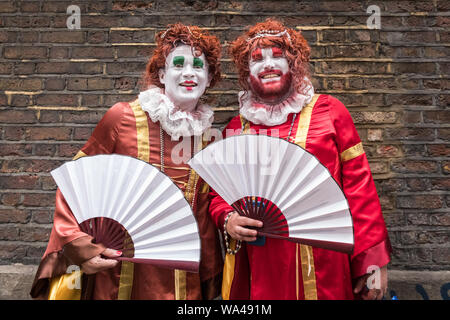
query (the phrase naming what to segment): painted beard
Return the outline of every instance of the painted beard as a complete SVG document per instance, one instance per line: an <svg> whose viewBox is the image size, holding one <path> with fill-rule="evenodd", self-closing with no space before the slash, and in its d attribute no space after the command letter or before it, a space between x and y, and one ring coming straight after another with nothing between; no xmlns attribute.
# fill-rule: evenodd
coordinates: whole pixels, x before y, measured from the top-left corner
<svg viewBox="0 0 450 320"><path fill-rule="evenodd" d="M252 91L259 101L270 104L275 104L286 99L289 95L291 90L292 76L291 71L281 75L281 71L275 70L261 72L257 77L250 75L250 86ZM268 73L276 73L280 76L279 80L263 82L263 77Z"/></svg>

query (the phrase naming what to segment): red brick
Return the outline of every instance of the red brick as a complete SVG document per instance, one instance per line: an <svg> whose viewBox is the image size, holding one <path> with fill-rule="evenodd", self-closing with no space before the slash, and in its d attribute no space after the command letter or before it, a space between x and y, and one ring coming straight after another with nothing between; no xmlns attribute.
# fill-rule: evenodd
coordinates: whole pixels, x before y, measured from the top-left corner
<svg viewBox="0 0 450 320"><path fill-rule="evenodd" d="M410 160L401 160L403 161L393 162L392 161L391 168L393 172L402 173L432 173L437 172L438 168L437 162L433 161Z"/></svg>
<svg viewBox="0 0 450 320"><path fill-rule="evenodd" d="M29 222L30 218L30 212L26 210L10 209L0 209L0 223L25 223Z"/></svg>
<svg viewBox="0 0 450 320"><path fill-rule="evenodd" d="M39 177L38 176L30 175L20 175L18 176L2 176L0 180L0 185L1 189L35 189L39 187L38 182Z"/></svg>
<svg viewBox="0 0 450 320"><path fill-rule="evenodd" d="M450 144L434 144L432 145L427 145L428 153L431 157L442 157L442 156L446 157L450 156Z"/></svg>
<svg viewBox="0 0 450 320"><path fill-rule="evenodd" d="M72 129L69 127L31 127L26 129L27 133L27 137L31 140L70 140L70 136Z"/></svg>
<svg viewBox="0 0 450 320"><path fill-rule="evenodd" d="M25 124L36 123L37 121L36 115L34 111L30 110L0 110L0 122L3 123L21 123Z"/></svg>
<svg viewBox="0 0 450 320"><path fill-rule="evenodd" d="M31 156L32 154L33 146L30 144L10 143L0 143L0 156Z"/></svg>
<svg viewBox="0 0 450 320"><path fill-rule="evenodd" d="M32 213L31 218L31 222L39 224L51 224L53 221L53 212L50 210L33 210Z"/></svg>
<svg viewBox="0 0 450 320"><path fill-rule="evenodd" d="M25 193L23 196L23 205L27 207L40 207L53 206L55 201L55 195L52 193Z"/></svg>
<svg viewBox="0 0 450 320"><path fill-rule="evenodd" d="M45 59L47 56L47 47L33 46L15 46L13 47L5 47L4 50L4 58L9 59Z"/></svg>
<svg viewBox="0 0 450 320"><path fill-rule="evenodd" d="M21 194L19 193L3 193L3 195L1 197L1 204L7 206L17 206L21 204Z"/></svg>
<svg viewBox="0 0 450 320"><path fill-rule="evenodd" d="M42 87L42 80L37 78L18 79L18 78L9 79L1 78L0 81L0 90L23 91L33 91L40 90Z"/></svg>
<svg viewBox="0 0 450 320"><path fill-rule="evenodd" d="M41 33L41 43L84 43L85 41L85 32L83 31L72 30L70 31L49 31Z"/></svg>
<svg viewBox="0 0 450 320"><path fill-rule="evenodd" d="M36 96L35 99L37 105L50 106L71 106L73 107L78 105L78 97L72 94L50 94L44 93Z"/></svg>
<svg viewBox="0 0 450 320"><path fill-rule="evenodd" d="M398 196L397 198L398 208L411 209L438 209L443 207L443 201L442 196L438 195L416 195L412 196Z"/></svg>
<svg viewBox="0 0 450 320"><path fill-rule="evenodd" d="M29 226L22 226L20 227L19 228L19 234L17 240L30 242L41 241L48 241L49 237L50 237L51 227Z"/></svg>

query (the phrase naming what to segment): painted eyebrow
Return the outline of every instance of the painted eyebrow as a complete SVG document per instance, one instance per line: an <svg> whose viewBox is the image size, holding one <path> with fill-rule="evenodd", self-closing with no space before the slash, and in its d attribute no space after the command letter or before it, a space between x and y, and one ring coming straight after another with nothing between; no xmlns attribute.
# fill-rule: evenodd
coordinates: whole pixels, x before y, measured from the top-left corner
<svg viewBox="0 0 450 320"><path fill-rule="evenodd" d="M193 63L194 67L198 67L203 68L204 64L203 62L200 58L194 57Z"/></svg>
<svg viewBox="0 0 450 320"><path fill-rule="evenodd" d="M184 65L184 56L175 56L173 59L173 65L177 66L178 65Z"/></svg>
<svg viewBox="0 0 450 320"><path fill-rule="evenodd" d="M256 60L261 60L262 58L262 52L261 48L258 48L254 50L251 54L251 59Z"/></svg>

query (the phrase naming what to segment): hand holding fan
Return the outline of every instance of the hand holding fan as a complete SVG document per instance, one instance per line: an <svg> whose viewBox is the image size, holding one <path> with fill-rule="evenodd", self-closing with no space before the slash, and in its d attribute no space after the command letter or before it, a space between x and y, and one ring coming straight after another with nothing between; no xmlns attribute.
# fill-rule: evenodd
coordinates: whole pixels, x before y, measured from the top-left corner
<svg viewBox="0 0 450 320"><path fill-rule="evenodd" d="M181 190L173 183L171 179L150 164L132 157L115 154L83 157L77 160L68 162L51 172L53 177L72 211L82 231L92 236L97 243L101 243L110 248L123 251L123 256L116 259L140 263L148 263L164 267L182 269L193 272L198 272L200 257L200 241L197 223L192 211Z"/></svg>
<svg viewBox="0 0 450 320"><path fill-rule="evenodd" d="M211 144L194 156L189 162L190 166L230 205L241 215L262 221L264 226L258 230L258 234L270 237L285 239L313 246L349 253L353 251L353 225L348 203L342 191L327 169L311 154L299 146L283 139L262 135L236 135Z"/></svg>

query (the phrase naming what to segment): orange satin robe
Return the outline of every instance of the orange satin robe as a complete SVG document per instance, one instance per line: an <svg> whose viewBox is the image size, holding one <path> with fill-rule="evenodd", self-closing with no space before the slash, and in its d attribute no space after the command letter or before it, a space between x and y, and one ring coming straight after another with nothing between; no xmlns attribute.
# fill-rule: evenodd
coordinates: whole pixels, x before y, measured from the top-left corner
<svg viewBox="0 0 450 320"><path fill-rule="evenodd" d="M217 230L207 211L209 203L208 197L209 187L192 171L186 163L174 164L170 154L179 141L171 141L170 137L163 131L164 147L164 171L182 190L191 206L198 222L201 241L201 260L199 273L193 273L156 267L146 264L119 263L116 267L96 274L91 286L87 287L86 276L84 275L81 295L81 299L211 299L217 297L220 293L221 274L223 263ZM152 122L137 101L130 103L118 103L108 110L96 127L92 135L77 156L117 153L138 158L160 167L161 161L160 124ZM101 253L104 249L104 245L92 243L91 237L80 231L78 224L59 190L56 195L56 207L54 217L54 224L47 249L42 259L31 290L32 297L47 299L50 279L65 273L67 266L71 264L80 265L85 261ZM195 145L192 136L190 144Z"/></svg>
<svg viewBox="0 0 450 320"><path fill-rule="evenodd" d="M355 299L351 284L355 278L365 274L369 265L385 266L390 260L390 245L378 197L365 153L349 112L342 103L335 98L327 95L315 95L314 100L295 117L289 141L295 142L317 157L319 161L327 167L331 174L340 185L348 200L353 219L355 243L353 255L349 255L339 252L299 245L289 241L266 238L265 246L257 246L243 243L242 247L236 256L226 255L222 294L225 299ZM280 125L269 127L252 123L238 116L232 119L223 132L224 136L237 134L241 134L242 130L252 130L254 134L266 129L268 135L276 135L277 130L281 138L287 138L294 115L290 114L286 122ZM210 213L218 228L222 229L226 214L234 210L216 193L211 191Z"/></svg>

